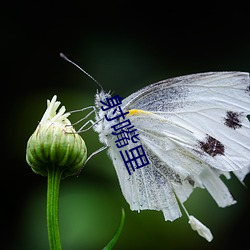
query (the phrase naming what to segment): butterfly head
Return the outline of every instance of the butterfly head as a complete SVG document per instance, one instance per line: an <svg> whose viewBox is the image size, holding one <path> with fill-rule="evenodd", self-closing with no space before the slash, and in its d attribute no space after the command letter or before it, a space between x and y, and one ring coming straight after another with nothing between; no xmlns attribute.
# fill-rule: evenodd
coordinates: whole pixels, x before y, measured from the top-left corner
<svg viewBox="0 0 250 250"><path fill-rule="evenodd" d="M112 126L118 121L114 120L109 121L108 122L107 117L110 117L112 114L113 110L103 110L103 103L105 103L108 98L111 98L111 95L109 91L108 93L102 90L100 91L97 90L95 97L96 117L95 116L96 123L94 127L92 128L99 134L99 138L101 142L108 146L109 146L108 140L107 138L112 132Z"/></svg>

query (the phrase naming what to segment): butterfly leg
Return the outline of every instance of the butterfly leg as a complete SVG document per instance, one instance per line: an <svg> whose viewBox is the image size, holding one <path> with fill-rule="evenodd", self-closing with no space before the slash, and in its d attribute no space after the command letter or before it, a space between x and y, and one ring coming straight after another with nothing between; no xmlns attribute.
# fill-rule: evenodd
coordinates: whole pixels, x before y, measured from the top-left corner
<svg viewBox="0 0 250 250"><path fill-rule="evenodd" d="M94 110L95 112L96 110L95 106L88 106L90 107L86 107L81 109L70 111L71 115L73 113L80 112L90 109Z"/></svg>
<svg viewBox="0 0 250 250"><path fill-rule="evenodd" d="M89 157L88 157L84 163L84 164L80 170L79 171L77 175L78 177L80 173L88 161L95 155L99 153L108 148L108 146L104 146L95 151L91 153Z"/></svg>
<svg viewBox="0 0 250 250"><path fill-rule="evenodd" d="M97 123L91 120L89 120L78 129L77 133L80 133L85 132L91 129L91 128ZM88 124L91 124L89 127L85 128Z"/></svg>
<svg viewBox="0 0 250 250"><path fill-rule="evenodd" d="M78 110L71 111L70 114L78 112L82 112L86 110L91 109L91 111L86 115L82 118L73 124L72 125L74 126L80 123L90 117L93 113L96 114L96 110L95 106L88 106L90 107L86 107ZM91 121L93 120L89 120L81 126L78 130L77 133L79 133L87 131L93 127L96 123L96 122ZM84 129L88 124L91 124L88 128Z"/></svg>
<svg viewBox="0 0 250 250"><path fill-rule="evenodd" d="M108 146L102 146L102 147L90 154L90 155L85 162L84 164L85 166L87 162L95 155L99 153L108 148Z"/></svg>
<svg viewBox="0 0 250 250"><path fill-rule="evenodd" d="M91 114L96 113L96 108L93 106L89 106L91 107L86 107L78 110L70 111L70 114L78 112L82 112L89 109L92 109L88 114L72 125L75 125L79 123L88 118Z"/></svg>

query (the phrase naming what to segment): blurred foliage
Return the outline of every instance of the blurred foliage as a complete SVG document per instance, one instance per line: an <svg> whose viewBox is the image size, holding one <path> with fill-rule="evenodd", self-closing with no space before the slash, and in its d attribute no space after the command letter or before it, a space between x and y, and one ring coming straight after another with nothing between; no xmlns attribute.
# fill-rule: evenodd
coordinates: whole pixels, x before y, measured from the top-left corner
<svg viewBox="0 0 250 250"><path fill-rule="evenodd" d="M46 227L46 178L34 174L25 161L25 153L27 140L34 130L46 107L46 100L57 94L59 100L69 111L93 105L97 86L93 81L58 56L60 52L70 55L72 59L98 80L105 89L125 97L140 88L153 82L175 76L205 71L234 70L249 71L250 47L243 24L248 24L240 8L241 18L236 18L237 11L236 5L223 19L217 7L204 14L204 6L201 12L181 12L154 6L148 6L142 10L131 8L134 4L128 2L122 4L94 6L67 4L34 4L30 5L20 4L9 6L10 14L4 21L5 26L2 30L2 48L4 55L1 60L5 90L2 97L3 125L4 136L3 140L4 150L3 176L8 177L12 185L4 189L4 228L3 239L4 249L47 250L48 246ZM223 209L218 207L206 191L197 189L186 203L189 212L210 228L214 236L214 240L210 244L192 231L185 216L173 222L165 222L161 212L153 211L143 211L139 213L130 210L121 192L114 168L106 153L102 152L89 161L79 177L70 177L62 181L60 195L60 224L63 250L101 249L112 238L119 223L121 207L125 208L126 218L121 235L114 249L215 249L228 248L235 244L240 249L248 249L249 223L249 190L239 183L234 177L230 180L225 180L238 202L236 205ZM82 134L88 149L89 154L102 146L98 141L97 136L92 130ZM85 114L80 113L70 116L71 121L76 121ZM250 186L249 175L246 180L246 186ZM29 18L23 20L23 15ZM182 22L176 21L181 17ZM235 26L236 19L239 23Z"/></svg>

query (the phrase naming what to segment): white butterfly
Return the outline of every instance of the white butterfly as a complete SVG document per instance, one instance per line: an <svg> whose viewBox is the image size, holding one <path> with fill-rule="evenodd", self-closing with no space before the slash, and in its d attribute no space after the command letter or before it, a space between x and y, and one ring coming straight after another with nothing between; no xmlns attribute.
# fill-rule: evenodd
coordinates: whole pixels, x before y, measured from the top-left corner
<svg viewBox="0 0 250 250"><path fill-rule="evenodd" d="M242 72L209 72L178 77L161 81L150 85L136 92L124 99L121 105L121 113L129 112L126 115L139 133L140 139L137 143L143 147L149 164L136 169L135 161L130 163L130 167L136 170L129 174L128 168L117 147L116 141L117 137L113 133L114 126L122 120L118 119L108 121L106 118L112 116L113 110L102 110L103 104L112 96L102 90L96 94L95 107L88 107L81 110L94 109L80 121L85 120L95 111L96 121L89 120L79 131L89 130L84 127L91 122L93 128L99 135L99 139L105 146L90 155L87 161L95 154L107 148L114 165L124 197L130 205L131 210L161 210L166 220L173 221L181 216L180 204L187 215L192 229L196 231L210 242L213 237L209 229L188 212L183 204L188 198L195 187L206 188L220 208L236 203L227 187L219 177L223 175L229 178L232 172L241 182L250 171L250 91L249 74ZM96 80L68 58L61 53L61 57L73 64L90 77L101 86ZM133 143L122 148L131 154ZM139 150L136 156L143 163Z"/></svg>
<svg viewBox="0 0 250 250"><path fill-rule="evenodd" d="M183 207L188 216L192 228L209 241L213 238L210 230L187 212L183 204L190 195L195 187L206 188L220 208L236 203L228 189L221 179L220 174L230 178L230 172L234 173L242 183L246 174L250 172L250 123L247 117L250 113L250 95L249 74L240 72L210 72L190 75L164 80L148 86L134 93L123 100L121 107L124 112L129 112L126 116L138 131L141 144L149 160L149 164L129 174L120 154L115 142L117 138L112 133L112 126L121 120L106 121L105 115L110 116L110 111L105 111L101 109L103 101L112 96L104 91L97 92L95 101L96 111L96 123L92 122L93 128L99 135L99 139L106 147L114 165L124 197L130 205L131 210L161 210L166 220L173 221L182 215L177 200ZM134 145L130 143L123 148L129 151Z"/></svg>

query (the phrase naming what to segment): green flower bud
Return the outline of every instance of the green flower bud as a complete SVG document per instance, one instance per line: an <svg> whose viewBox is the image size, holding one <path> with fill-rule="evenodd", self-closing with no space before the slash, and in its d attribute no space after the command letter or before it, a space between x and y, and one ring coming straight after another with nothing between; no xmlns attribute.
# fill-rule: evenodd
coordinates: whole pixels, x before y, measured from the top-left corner
<svg viewBox="0 0 250 250"><path fill-rule="evenodd" d="M57 96L54 96L51 101L47 100L47 109L44 114L41 121L34 132L29 139L27 144L26 159L27 162L35 173L47 176L50 168L54 168L56 170L62 171L62 177L65 177L77 174L86 160L87 156L87 149L83 140L79 134L77 134L70 122L67 118L71 113L65 113L66 109L63 105L57 113L56 112L61 102L56 101Z"/></svg>

